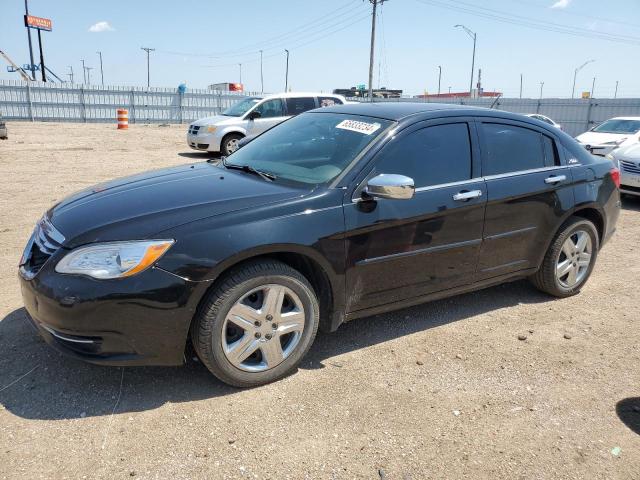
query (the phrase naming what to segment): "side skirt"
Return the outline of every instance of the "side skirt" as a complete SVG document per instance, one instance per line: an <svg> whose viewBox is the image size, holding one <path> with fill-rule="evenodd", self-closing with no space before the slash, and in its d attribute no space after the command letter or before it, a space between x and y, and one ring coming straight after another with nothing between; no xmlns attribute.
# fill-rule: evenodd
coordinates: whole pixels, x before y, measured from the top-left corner
<svg viewBox="0 0 640 480"><path fill-rule="evenodd" d="M453 296L483 289L498 285L504 283L519 280L528 277L536 272L537 268L532 268L513 272L484 280L472 284L436 292L430 294L396 302L347 313L344 319L345 322L361 318L405 308Z"/></svg>

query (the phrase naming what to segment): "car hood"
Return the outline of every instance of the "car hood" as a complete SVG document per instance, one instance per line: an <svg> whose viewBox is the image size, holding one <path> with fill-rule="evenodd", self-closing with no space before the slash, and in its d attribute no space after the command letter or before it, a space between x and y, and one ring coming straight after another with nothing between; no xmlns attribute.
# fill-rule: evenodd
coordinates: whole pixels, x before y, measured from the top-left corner
<svg viewBox="0 0 640 480"><path fill-rule="evenodd" d="M213 116L200 119L192 123L194 125L201 126L212 125L216 125L230 123L235 123L241 119L241 117L237 117L220 115L215 115L217 116Z"/></svg>
<svg viewBox="0 0 640 480"><path fill-rule="evenodd" d="M72 195L56 205L47 212L50 221L66 238L63 245L68 248L92 242L150 238L161 231L198 220L301 196L305 191L265 180L245 172L228 170L206 163L152 171L112 181L92 187Z"/></svg>
<svg viewBox="0 0 640 480"><path fill-rule="evenodd" d="M619 141L621 139L631 136L631 134L620 134L608 133L590 132L586 132L576 137L576 140L583 144L592 145L600 145L609 142Z"/></svg>
<svg viewBox="0 0 640 480"><path fill-rule="evenodd" d="M627 159L636 161L640 160L640 143L635 143L628 146L615 150L614 153L615 157L619 159Z"/></svg>

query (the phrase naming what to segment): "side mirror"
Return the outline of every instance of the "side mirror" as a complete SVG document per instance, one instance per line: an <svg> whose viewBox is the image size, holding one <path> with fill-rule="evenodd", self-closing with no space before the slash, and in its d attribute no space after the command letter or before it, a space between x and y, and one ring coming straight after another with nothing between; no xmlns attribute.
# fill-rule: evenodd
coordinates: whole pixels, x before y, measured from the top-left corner
<svg viewBox="0 0 640 480"><path fill-rule="evenodd" d="M259 111L255 110L254 110L250 112L247 117L249 120L253 120L261 117L261 113Z"/></svg>
<svg viewBox="0 0 640 480"><path fill-rule="evenodd" d="M410 199L414 196L415 188L414 182L412 178L401 175L393 174L381 174L369 180L364 191L367 195L374 198L395 199Z"/></svg>

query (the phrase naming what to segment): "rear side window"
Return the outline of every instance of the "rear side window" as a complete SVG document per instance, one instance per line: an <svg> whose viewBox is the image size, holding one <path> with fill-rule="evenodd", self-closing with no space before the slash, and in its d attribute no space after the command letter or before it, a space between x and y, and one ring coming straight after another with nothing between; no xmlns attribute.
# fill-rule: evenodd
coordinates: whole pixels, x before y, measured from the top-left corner
<svg viewBox="0 0 640 480"><path fill-rule="evenodd" d="M320 107L324 107L336 105L342 105L343 103L340 99L333 97L318 97L318 103Z"/></svg>
<svg viewBox="0 0 640 480"><path fill-rule="evenodd" d="M545 166L550 167L559 165L559 159L557 149L554 140L549 137L545 135L542 135L542 139L544 151L545 161Z"/></svg>
<svg viewBox="0 0 640 480"><path fill-rule="evenodd" d="M289 116L290 115L297 115L306 111L316 108L315 102L314 98L310 97L298 97L296 98L287 98L286 103Z"/></svg>
<svg viewBox="0 0 640 480"><path fill-rule="evenodd" d="M378 173L397 174L408 176L413 179L417 188L467 180L471 178L471 147L468 127L466 123L453 123L428 127L411 133L403 137L396 139L381 152L382 157L378 163L376 169Z"/></svg>
<svg viewBox="0 0 640 480"><path fill-rule="evenodd" d="M534 169L545 167L546 163L541 134L533 130L506 124L483 123L481 128L483 133L485 153L483 160L483 175L487 176Z"/></svg>

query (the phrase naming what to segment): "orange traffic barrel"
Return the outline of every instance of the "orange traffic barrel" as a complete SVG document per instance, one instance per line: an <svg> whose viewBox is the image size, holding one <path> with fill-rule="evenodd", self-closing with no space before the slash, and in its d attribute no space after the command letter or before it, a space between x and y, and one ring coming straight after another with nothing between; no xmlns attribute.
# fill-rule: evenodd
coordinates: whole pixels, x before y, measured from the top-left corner
<svg viewBox="0 0 640 480"><path fill-rule="evenodd" d="M117 129L128 129L128 110L126 109L117 109Z"/></svg>

